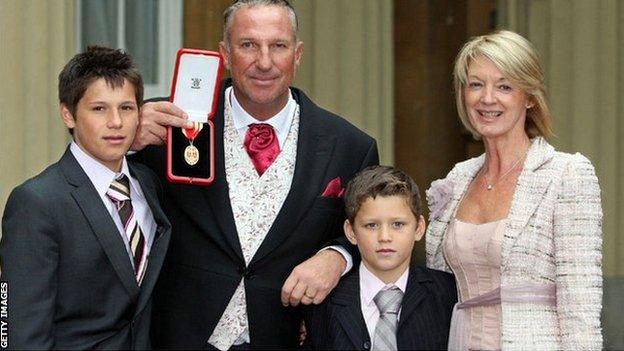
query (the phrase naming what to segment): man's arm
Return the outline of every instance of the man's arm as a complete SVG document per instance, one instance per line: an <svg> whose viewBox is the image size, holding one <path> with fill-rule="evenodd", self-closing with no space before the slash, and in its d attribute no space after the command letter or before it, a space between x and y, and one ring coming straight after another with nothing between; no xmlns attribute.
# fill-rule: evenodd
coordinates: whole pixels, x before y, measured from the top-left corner
<svg viewBox="0 0 624 351"><path fill-rule="evenodd" d="M337 284L346 267L346 261L342 255L337 251L330 249L319 252L307 260L295 267L285 282L282 288L281 299L284 306L290 305L297 306L300 302L306 305L313 304L320 304Z"/></svg>
<svg viewBox="0 0 624 351"><path fill-rule="evenodd" d="M2 222L2 238L0 242L0 262L2 270L1 280L8 283L8 348L13 349L51 349L55 346L54 331L54 319L57 288L57 266L59 258L59 250L55 237L56 229L53 223L53 216L45 210L49 205L33 191L20 187L13 191L7 202Z"/></svg>
<svg viewBox="0 0 624 351"><path fill-rule="evenodd" d="M342 256L345 253L330 249L322 250L307 260L295 267L285 282L282 288L281 297L282 304L285 306L289 305L296 306L300 303L307 305L312 304L320 304L333 289L337 285L347 266L347 258ZM375 140L373 140L360 165L360 170L379 163L378 151ZM359 255L354 247L350 245L343 234L329 243L329 246L336 245L340 246L355 258L359 259ZM342 229L342 220L339 225Z"/></svg>

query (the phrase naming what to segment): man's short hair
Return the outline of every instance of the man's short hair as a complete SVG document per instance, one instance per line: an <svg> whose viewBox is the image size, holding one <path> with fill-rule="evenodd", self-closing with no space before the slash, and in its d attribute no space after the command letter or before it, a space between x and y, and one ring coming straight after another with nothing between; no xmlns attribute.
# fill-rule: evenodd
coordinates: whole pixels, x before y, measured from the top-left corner
<svg viewBox="0 0 624 351"><path fill-rule="evenodd" d="M229 32L234 15L237 10L243 7L266 6L276 6L286 8L290 18L295 41L297 41L298 29L298 21L296 13L291 4L286 0L234 0L228 8L224 12L223 40L227 48L229 48L230 33Z"/></svg>
<svg viewBox="0 0 624 351"><path fill-rule="evenodd" d="M361 206L366 200L370 198L374 199L378 196L401 196L405 198L417 220L422 213L421 200L418 187L412 178L402 171L389 166L370 166L357 174L347 185L344 197L347 218L352 224Z"/></svg>
<svg viewBox="0 0 624 351"><path fill-rule="evenodd" d="M85 52L75 55L64 67L59 76L58 88L59 102L65 105L76 119L75 113L78 103L85 93L89 85L94 81L100 78L104 78L109 86L115 88L119 88L123 86L125 79L134 86L136 102L140 107L143 103L143 81L141 75L128 54L122 50L98 46L89 46Z"/></svg>

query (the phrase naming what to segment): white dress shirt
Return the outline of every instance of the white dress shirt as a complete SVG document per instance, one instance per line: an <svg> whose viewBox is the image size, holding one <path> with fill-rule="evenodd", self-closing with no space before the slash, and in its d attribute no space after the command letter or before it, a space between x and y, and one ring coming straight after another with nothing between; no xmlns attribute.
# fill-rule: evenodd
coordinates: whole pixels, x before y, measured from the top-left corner
<svg viewBox="0 0 624 351"><path fill-rule="evenodd" d="M364 318L368 332L372 342L373 341L375 329L380 316L379 310L374 302L374 298L380 290L387 290L395 286L397 287L405 294L408 276L409 274L409 266L405 271L397 280L395 283L386 284L367 269L363 263L360 263L359 272L360 296L362 314ZM399 311L398 318L400 318L401 309ZM372 344L370 349L373 349Z"/></svg>
<svg viewBox="0 0 624 351"><path fill-rule="evenodd" d="M116 207L112 201L106 194L113 180L117 178L121 172L128 177L130 185L130 196L135 216L145 238L147 254L149 254L154 238L155 232L157 227L151 210L148 205L139 183L135 178L130 175L129 169L124 156L120 173L116 173L112 171L82 150L74 141L70 146L70 150L73 155L92 183L106 208L111 216L118 229L119 234L123 240L128 254L132 263L134 262L129 243L129 238L126 233L122 224Z"/></svg>
<svg viewBox="0 0 624 351"><path fill-rule="evenodd" d="M291 93L289 93L286 105L275 115L264 121L260 121L253 117L246 111L244 109L237 100L232 87L228 87L225 92L226 103L229 103L232 109L232 115L234 126L243 142L250 124L257 123L265 123L271 125L275 131L280 145L280 150L282 150L293 120L297 104L293 98Z"/></svg>

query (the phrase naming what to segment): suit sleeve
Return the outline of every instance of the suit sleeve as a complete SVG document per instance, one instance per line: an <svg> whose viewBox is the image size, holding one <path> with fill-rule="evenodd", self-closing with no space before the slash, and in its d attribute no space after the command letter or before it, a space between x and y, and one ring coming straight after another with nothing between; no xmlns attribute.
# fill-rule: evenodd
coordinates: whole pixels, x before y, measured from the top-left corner
<svg viewBox="0 0 624 351"><path fill-rule="evenodd" d="M379 156L376 141L373 139L371 144L361 164L360 169L361 170L362 170L367 167L380 164L379 163Z"/></svg>
<svg viewBox="0 0 624 351"><path fill-rule="evenodd" d="M563 349L589 350L602 348L602 336L600 322L602 295L602 216L600 190L593 166L585 157L575 154L562 177L561 188L554 210L554 230L557 300L557 309Z"/></svg>
<svg viewBox="0 0 624 351"><path fill-rule="evenodd" d="M19 187L14 190L8 199L2 221L2 238L0 242L0 263L2 270L1 280L8 283L8 322L8 345L10 349L50 349L54 347L53 323L55 310L57 265L59 256L58 244L54 237L56 232L52 217L45 209L49 206L35 192L24 187Z"/></svg>
<svg viewBox="0 0 624 351"><path fill-rule="evenodd" d="M148 145L142 150L127 156L131 161L143 164L152 170L159 178L165 174L166 170L166 152L164 146Z"/></svg>
<svg viewBox="0 0 624 351"><path fill-rule="evenodd" d="M342 235L337 235L336 238L327 243L324 247L333 246L339 246L346 250L352 259L353 266L354 268L360 259L360 255L356 245L351 244L348 240L344 234ZM379 164L379 158L377 146L375 140L373 139L369 146L367 151L363 158L358 171L360 171L370 166L377 165ZM339 228L342 233L342 222L340 222ZM344 213L343 215L343 222L344 220Z"/></svg>

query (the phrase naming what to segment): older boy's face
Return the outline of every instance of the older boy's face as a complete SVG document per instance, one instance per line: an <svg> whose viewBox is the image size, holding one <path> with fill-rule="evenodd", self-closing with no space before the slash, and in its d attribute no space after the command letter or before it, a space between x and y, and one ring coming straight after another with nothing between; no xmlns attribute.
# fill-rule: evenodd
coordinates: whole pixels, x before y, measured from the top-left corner
<svg viewBox="0 0 624 351"><path fill-rule="evenodd" d="M62 104L61 109L61 117L68 128L73 128L73 138L77 145L85 152L108 168L115 172L120 170L123 158L133 141L137 129L139 118L139 111L135 96L135 90L133 85L125 80L123 87L111 88L103 78L99 78L91 83L78 103L74 115Z"/></svg>
<svg viewBox="0 0 624 351"><path fill-rule="evenodd" d="M414 242L420 240L424 232L425 226L422 216L417 219L411 210L406 198L402 196L391 196L385 197L379 196L374 199L368 198L361 206L352 224L346 221L344 227L346 235L350 242L357 245L362 257L362 261L368 270L386 283L395 282L409 265Z"/></svg>

